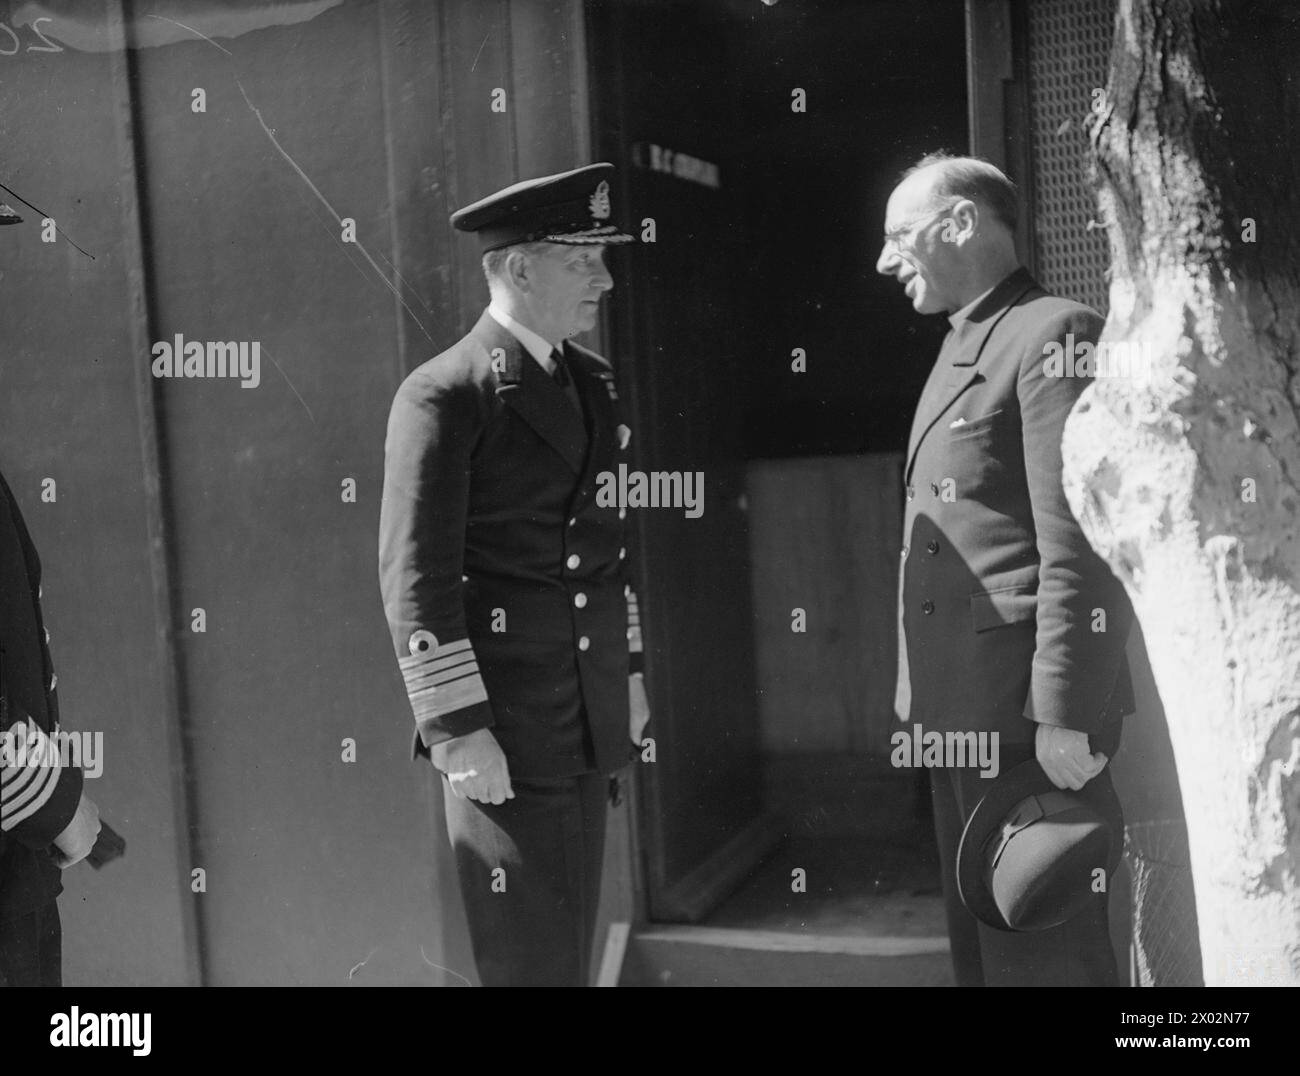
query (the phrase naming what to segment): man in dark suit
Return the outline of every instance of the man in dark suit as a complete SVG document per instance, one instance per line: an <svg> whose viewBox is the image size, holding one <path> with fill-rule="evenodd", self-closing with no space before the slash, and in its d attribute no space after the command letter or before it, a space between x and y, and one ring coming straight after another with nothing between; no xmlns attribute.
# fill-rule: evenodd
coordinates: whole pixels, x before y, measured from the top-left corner
<svg viewBox="0 0 1300 1076"><path fill-rule="evenodd" d="M385 609L416 722L416 750L443 772L447 821L480 977L485 985L584 985L592 948L611 774L626 765L648 719L636 598L629 584L624 509L596 505L597 477L625 460L629 437L608 362L568 338L593 327L601 297L614 285L602 259L606 245L632 241L610 224L609 165L599 164L514 185L455 213L451 223L479 236L492 302L468 336L415 370L401 385L390 413L380 528L380 577Z"/></svg>
<svg viewBox="0 0 1300 1076"><path fill-rule="evenodd" d="M40 605L42 567L20 511L7 483L0 475L0 986L61 986L61 929L56 900L62 889L60 873L90 854L100 827L97 807L84 793L82 771L62 756L55 677Z"/></svg>
<svg viewBox="0 0 1300 1076"><path fill-rule="evenodd" d="M1124 649L1133 614L1121 586L1084 539L1062 489L1061 439L1065 419L1089 378L1057 375L1044 359L1055 350L1097 341L1104 319L1087 307L1048 295L1019 264L1015 249L1016 191L1003 173L984 161L935 155L907 171L889 199L878 272L896 277L919 314L947 313L952 326L918 403L905 463L905 516L900 595L900 666L895 709L901 722L937 732L975 732L997 743L1000 771L1035 756L1057 788L1079 789L1089 781L1110 782L1104 767L1118 746L1121 718L1133 708ZM962 904L952 876L963 825L988 785L976 770L947 761L930 776L954 964L960 985L1114 984L1117 978L1103 891L1084 913L1051 931L1007 933L978 922Z"/></svg>

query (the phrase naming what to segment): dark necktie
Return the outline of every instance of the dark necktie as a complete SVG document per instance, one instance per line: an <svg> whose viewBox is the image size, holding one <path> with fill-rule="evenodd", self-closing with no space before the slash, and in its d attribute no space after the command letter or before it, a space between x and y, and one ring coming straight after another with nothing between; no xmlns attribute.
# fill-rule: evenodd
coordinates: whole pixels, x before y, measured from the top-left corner
<svg viewBox="0 0 1300 1076"><path fill-rule="evenodd" d="M580 417L584 414L579 396L561 349L555 348L550 355L555 365L552 374L553 379L563 389L571 404Z"/></svg>
<svg viewBox="0 0 1300 1076"><path fill-rule="evenodd" d="M557 384L566 389L572 383L563 354L559 348L555 348L550 355L554 364L552 375Z"/></svg>

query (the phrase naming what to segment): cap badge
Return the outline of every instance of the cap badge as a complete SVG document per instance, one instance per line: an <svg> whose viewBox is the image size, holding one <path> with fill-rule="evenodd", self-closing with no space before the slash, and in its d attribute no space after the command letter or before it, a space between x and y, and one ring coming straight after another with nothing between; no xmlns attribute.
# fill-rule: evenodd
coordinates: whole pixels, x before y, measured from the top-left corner
<svg viewBox="0 0 1300 1076"><path fill-rule="evenodd" d="M608 181L602 180L597 186L589 201L590 212L594 220L604 220L609 218L611 214L611 206Z"/></svg>

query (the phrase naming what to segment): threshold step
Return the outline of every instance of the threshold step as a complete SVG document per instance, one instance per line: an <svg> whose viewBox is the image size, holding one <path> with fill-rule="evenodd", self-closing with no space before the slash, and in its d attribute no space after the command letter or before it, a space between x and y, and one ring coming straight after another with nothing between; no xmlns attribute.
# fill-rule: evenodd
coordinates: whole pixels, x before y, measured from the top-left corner
<svg viewBox="0 0 1300 1076"><path fill-rule="evenodd" d="M620 986L940 986L952 984L948 938L939 936L918 937L822 934L710 927L663 925L636 929L629 938Z"/></svg>

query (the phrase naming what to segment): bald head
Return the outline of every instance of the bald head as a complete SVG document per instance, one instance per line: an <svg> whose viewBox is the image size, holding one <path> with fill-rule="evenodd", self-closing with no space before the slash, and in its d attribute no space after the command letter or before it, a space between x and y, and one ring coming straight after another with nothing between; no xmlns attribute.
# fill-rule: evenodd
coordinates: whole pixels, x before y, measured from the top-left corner
<svg viewBox="0 0 1300 1076"><path fill-rule="evenodd" d="M905 171L900 178L900 185L912 181L927 190L934 201L969 199L1014 235L1018 217L1018 193L1016 187L1000 169L985 160L975 157L955 157L937 153L925 156Z"/></svg>
<svg viewBox="0 0 1300 1076"><path fill-rule="evenodd" d="M1002 280L1018 266L1014 238L1017 209L1016 188L998 168L978 158L935 154L923 158L905 172L887 202L885 238L876 268L880 273L897 277L918 313L956 312Z"/></svg>

